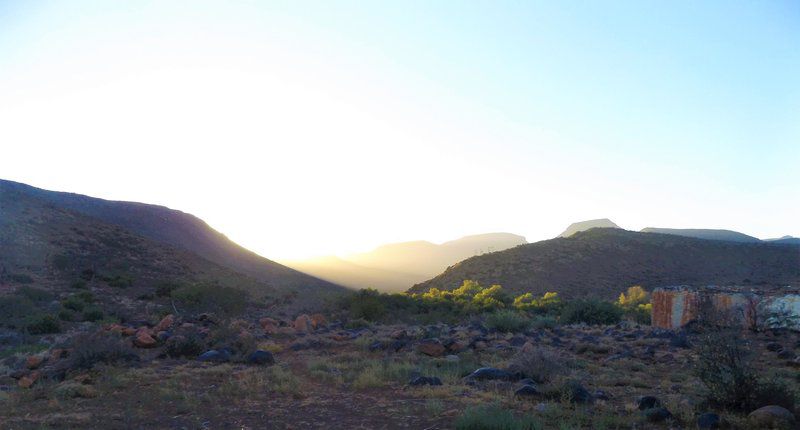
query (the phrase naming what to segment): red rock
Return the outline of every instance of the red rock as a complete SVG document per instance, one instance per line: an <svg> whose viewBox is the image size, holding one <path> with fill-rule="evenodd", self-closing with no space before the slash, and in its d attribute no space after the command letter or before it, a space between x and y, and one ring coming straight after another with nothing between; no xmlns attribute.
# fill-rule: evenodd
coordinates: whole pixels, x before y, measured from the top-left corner
<svg viewBox="0 0 800 430"><path fill-rule="evenodd" d="M170 329L174 325L175 321L174 315L168 314L155 326L154 330L155 332L166 331Z"/></svg>
<svg viewBox="0 0 800 430"><path fill-rule="evenodd" d="M49 360L54 361L67 357L67 351L64 349L60 348L56 348L51 350Z"/></svg>
<svg viewBox="0 0 800 430"><path fill-rule="evenodd" d="M312 322L311 318L307 314L303 314L298 316L295 321L293 326L296 331L302 333L307 333L313 331Z"/></svg>
<svg viewBox="0 0 800 430"><path fill-rule="evenodd" d="M22 388L29 388L38 380L40 376L40 372L35 371L30 373L30 374L19 379L18 386Z"/></svg>
<svg viewBox="0 0 800 430"><path fill-rule="evenodd" d="M459 341L454 341L448 345L447 349L449 352L456 353L463 351L468 346L464 343Z"/></svg>
<svg viewBox="0 0 800 430"><path fill-rule="evenodd" d="M181 324L180 328L185 329L190 329L195 327L195 324L186 322L186 323Z"/></svg>
<svg viewBox="0 0 800 430"><path fill-rule="evenodd" d="M396 339L400 339L404 338L408 336L408 333L403 329L400 329L393 331L390 335L391 338Z"/></svg>
<svg viewBox="0 0 800 430"><path fill-rule="evenodd" d="M336 333L332 334L331 334L330 338L333 340L338 341L345 341L350 339L350 337L351 336L342 334Z"/></svg>
<svg viewBox="0 0 800 430"><path fill-rule="evenodd" d="M435 357L439 357L443 355L446 349L438 340L424 340L417 346L417 350L423 354Z"/></svg>
<svg viewBox="0 0 800 430"><path fill-rule="evenodd" d="M266 334L276 334L278 331L279 324L277 320L268 317L264 317L259 320L259 324Z"/></svg>
<svg viewBox="0 0 800 430"><path fill-rule="evenodd" d="M534 352L535 348L535 345L530 341L526 341L524 345L522 346L521 351L523 353L528 354Z"/></svg>
<svg viewBox="0 0 800 430"><path fill-rule="evenodd" d="M156 341L151 335L144 331L139 331L132 343L137 347L142 348L152 348L158 345Z"/></svg>
<svg viewBox="0 0 800 430"><path fill-rule="evenodd" d="M327 320L326 320L325 316L319 313L317 313L310 316L313 328L319 328L327 324Z"/></svg>
<svg viewBox="0 0 800 430"><path fill-rule="evenodd" d="M130 327L124 327L121 332L123 336L132 336L136 334L136 330L134 328Z"/></svg>
<svg viewBox="0 0 800 430"><path fill-rule="evenodd" d="M30 356L26 359L26 367L31 370L36 369L43 363L44 359L42 356L34 355Z"/></svg>

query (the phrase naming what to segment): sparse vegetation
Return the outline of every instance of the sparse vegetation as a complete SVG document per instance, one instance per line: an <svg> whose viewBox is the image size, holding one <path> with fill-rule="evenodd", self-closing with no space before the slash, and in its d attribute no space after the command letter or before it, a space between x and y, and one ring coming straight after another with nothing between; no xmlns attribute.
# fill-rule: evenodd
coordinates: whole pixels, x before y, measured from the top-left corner
<svg viewBox="0 0 800 430"><path fill-rule="evenodd" d="M28 318L25 327L28 333L36 335L57 333L61 331L61 327L59 321L55 316L47 314L39 314Z"/></svg>
<svg viewBox="0 0 800 430"><path fill-rule="evenodd" d="M247 293L238 289L214 284L198 283L199 284L186 285L172 291L171 295L179 306L195 313L206 312L213 312L225 315L234 315L242 312L247 304Z"/></svg>
<svg viewBox="0 0 800 430"><path fill-rule="evenodd" d="M564 324L571 324L582 323L591 325L610 324L618 323L621 319L622 315L622 309L612 303L594 299L588 299L584 300L576 300L566 303L562 309L560 322Z"/></svg>
<svg viewBox="0 0 800 430"><path fill-rule="evenodd" d="M710 406L746 412L768 405L778 405L794 411L796 394L786 383L774 378L766 378L757 371L753 364L754 352L747 340L733 329L710 329L701 335L698 345L698 358L694 366L694 373L706 387L705 399Z"/></svg>
<svg viewBox="0 0 800 430"><path fill-rule="evenodd" d="M533 418L528 416L516 417L512 411L504 408L497 404L486 405L468 408L455 422L455 428L459 430L537 430L542 428L541 424Z"/></svg>
<svg viewBox="0 0 800 430"><path fill-rule="evenodd" d="M526 330L531 325L531 320L525 315L517 311L509 310L502 310L489 314L486 318L485 324L489 328L504 332L518 332Z"/></svg>

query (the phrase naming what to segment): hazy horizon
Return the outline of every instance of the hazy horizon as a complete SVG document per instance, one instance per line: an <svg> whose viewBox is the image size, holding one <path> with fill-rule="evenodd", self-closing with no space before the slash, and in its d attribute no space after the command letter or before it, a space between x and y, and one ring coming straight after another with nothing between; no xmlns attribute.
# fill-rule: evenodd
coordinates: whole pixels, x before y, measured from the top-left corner
<svg viewBox="0 0 800 430"><path fill-rule="evenodd" d="M363 252L387 243L421 240L439 243L474 234L506 232L524 236L530 242L555 237L573 222L606 217L630 231L649 227L730 229L761 238L800 236L800 120L800 4L793 2L747 3L711 2L617 2L608 4L411 2L402 4L302 3L145 2L128 4L87 1L68 3L0 3L0 178L108 199L159 204L194 214L238 243L276 261Z"/></svg>

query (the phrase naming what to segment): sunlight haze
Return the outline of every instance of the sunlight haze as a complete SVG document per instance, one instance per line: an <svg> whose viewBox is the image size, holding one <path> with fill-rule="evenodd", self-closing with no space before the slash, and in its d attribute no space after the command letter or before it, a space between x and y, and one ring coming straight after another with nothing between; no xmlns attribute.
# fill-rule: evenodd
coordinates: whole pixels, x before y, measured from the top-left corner
<svg viewBox="0 0 800 430"><path fill-rule="evenodd" d="M607 217L623 227L726 228L763 238L800 234L800 5L796 2L617 2L613 3L465 2L320 2L313 7L297 2L33 2L0 3L0 178L108 199L154 203L192 213L243 246L274 260L352 254L386 243L421 239L439 243L476 233L510 232L534 241L554 237L575 221Z"/></svg>

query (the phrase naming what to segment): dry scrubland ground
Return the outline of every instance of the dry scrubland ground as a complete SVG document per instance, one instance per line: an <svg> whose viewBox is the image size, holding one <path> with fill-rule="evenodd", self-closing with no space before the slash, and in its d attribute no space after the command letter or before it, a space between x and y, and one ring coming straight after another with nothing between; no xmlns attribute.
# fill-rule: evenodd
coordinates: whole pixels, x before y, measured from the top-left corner
<svg viewBox="0 0 800 430"><path fill-rule="evenodd" d="M461 326L380 326L345 329L338 324L300 318L298 322L219 321L212 318L166 321L174 337L185 331L206 333L211 337L225 336L241 349L271 351L275 364L249 364L234 351L229 362L202 362L194 355L184 358L164 357L170 341L147 348L132 348L135 328L112 326L93 341L73 344L73 351L7 352L0 371L0 429L48 428L212 428L239 428L448 429L466 425L475 407L483 407L479 413L500 424L513 415L517 426L525 422L546 429L695 428L703 387L690 371L697 352L691 345L695 338L628 324L602 327L568 326L515 333L492 332L476 322ZM800 337L793 332L745 333L757 355L757 368L778 376L797 389L797 370L790 364ZM525 398L514 394L526 381L478 380L464 376L483 366L518 371L533 379L534 394ZM637 407L636 398L647 395L656 396L674 417L658 423L650 422ZM753 428L744 414L719 413L734 428ZM443 385L410 386L416 376L438 377ZM109 355L97 360L97 351L119 348L115 365ZM35 380L30 388L19 387L29 380ZM126 362L131 351L138 359ZM115 347L102 346L110 338Z"/></svg>

